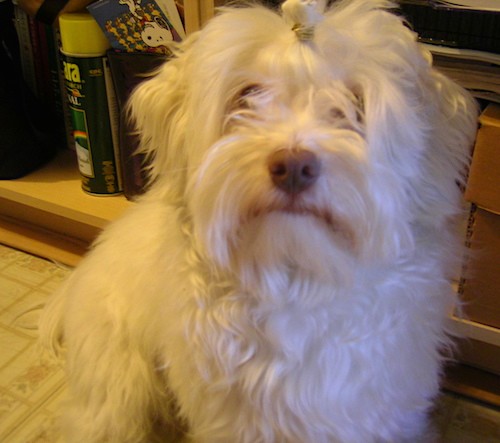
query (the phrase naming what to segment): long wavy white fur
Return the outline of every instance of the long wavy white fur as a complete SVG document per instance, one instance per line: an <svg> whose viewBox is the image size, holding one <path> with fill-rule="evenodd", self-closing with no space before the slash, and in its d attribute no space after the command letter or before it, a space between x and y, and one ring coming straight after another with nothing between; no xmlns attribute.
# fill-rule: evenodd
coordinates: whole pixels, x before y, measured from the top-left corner
<svg viewBox="0 0 500 443"><path fill-rule="evenodd" d="M64 341L71 399L64 413L67 442L150 442L155 438L179 441L181 432L195 442L379 443L423 439L427 412L438 389L444 349L451 345L446 318L456 298L448 282L461 245L451 222L462 211L458 182L462 182L475 132L477 111L470 95L432 68L429 55L417 46L415 36L390 9L393 4L380 0L346 0L334 3L314 25L314 35L304 43L279 13L261 7L225 8L200 32L188 38L156 75L133 92L130 111L142 138L141 150L150 157L150 189L122 219L112 224L47 308L40 326L43 344L57 350ZM294 199L274 187L267 166L270 155L279 149L309 149L321 162L321 174L314 186Z"/></svg>

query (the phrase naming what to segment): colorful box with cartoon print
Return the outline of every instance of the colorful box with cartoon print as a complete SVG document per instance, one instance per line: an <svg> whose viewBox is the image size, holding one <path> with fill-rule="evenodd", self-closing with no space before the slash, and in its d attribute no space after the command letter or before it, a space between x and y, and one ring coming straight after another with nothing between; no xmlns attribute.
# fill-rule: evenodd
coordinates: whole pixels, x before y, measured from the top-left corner
<svg viewBox="0 0 500 443"><path fill-rule="evenodd" d="M101 0L88 6L88 10L96 20L109 40L111 45L115 49L128 52L145 52L168 53L167 44L172 41L181 41L185 36L183 25L174 0Z"/></svg>

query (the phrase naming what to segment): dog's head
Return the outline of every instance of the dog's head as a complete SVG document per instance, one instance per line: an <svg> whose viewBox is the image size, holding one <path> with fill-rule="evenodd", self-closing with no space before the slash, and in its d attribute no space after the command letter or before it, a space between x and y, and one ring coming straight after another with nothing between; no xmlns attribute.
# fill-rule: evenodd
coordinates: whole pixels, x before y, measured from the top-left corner
<svg viewBox="0 0 500 443"><path fill-rule="evenodd" d="M152 188L166 190L186 204L192 218L194 237L200 250L222 267L251 256L263 265L279 262L328 273L341 262L348 268L356 260L390 260L413 248L415 226L440 230L445 220L457 211L460 194L458 185L476 129L474 104L465 92L431 67L430 56L417 45L414 33L405 26L402 19L387 10L392 5L383 0L357 0L336 2L325 13L315 8L311 18L300 18L300 1L294 0L292 11L276 12L257 5L224 9L199 32L189 37L154 78L143 83L131 97L132 114L142 138L142 150L150 155Z"/></svg>

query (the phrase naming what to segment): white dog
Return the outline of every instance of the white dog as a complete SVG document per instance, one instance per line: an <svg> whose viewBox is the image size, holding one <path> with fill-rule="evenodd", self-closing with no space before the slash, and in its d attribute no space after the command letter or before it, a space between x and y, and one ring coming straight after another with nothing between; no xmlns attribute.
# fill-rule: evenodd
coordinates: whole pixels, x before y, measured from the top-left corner
<svg viewBox="0 0 500 443"><path fill-rule="evenodd" d="M425 433L426 415L438 390L441 365L451 344L445 319L455 301L449 282L460 245L451 221L461 210L460 189L476 127L476 107L465 91L435 71L402 19L386 10L392 6L384 0L341 1L323 11L321 3L289 0L279 12L256 6L225 8L204 29L188 38L157 74L134 91L130 110L142 139L142 150L150 156L150 189L125 215L108 228L45 311L40 327L43 344L58 351L64 341L71 399L64 412L67 442L114 442L189 441L209 443L359 443L415 441Z"/></svg>

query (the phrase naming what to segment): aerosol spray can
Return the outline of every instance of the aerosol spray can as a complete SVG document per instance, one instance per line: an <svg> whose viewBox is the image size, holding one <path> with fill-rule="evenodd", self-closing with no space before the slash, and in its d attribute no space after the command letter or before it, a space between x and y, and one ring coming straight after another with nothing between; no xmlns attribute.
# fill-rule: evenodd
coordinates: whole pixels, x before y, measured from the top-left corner
<svg viewBox="0 0 500 443"><path fill-rule="evenodd" d="M122 189L120 174L118 147L118 118L113 88L106 51L110 45L96 21L87 13L69 13L60 15L61 49L66 91L72 120L77 158L82 181L82 187L85 192L96 195L112 195L121 193Z"/></svg>

